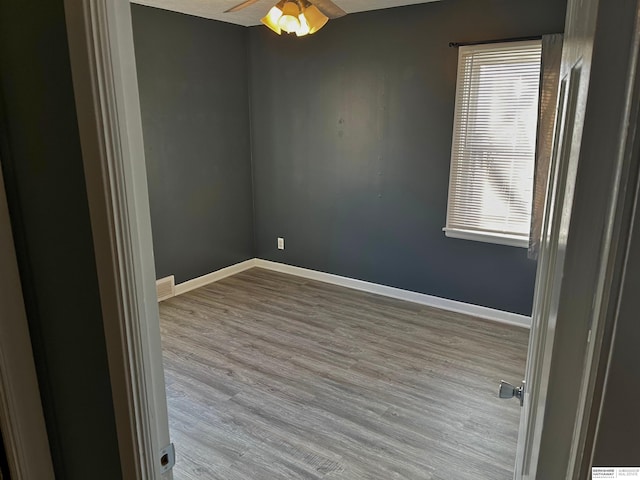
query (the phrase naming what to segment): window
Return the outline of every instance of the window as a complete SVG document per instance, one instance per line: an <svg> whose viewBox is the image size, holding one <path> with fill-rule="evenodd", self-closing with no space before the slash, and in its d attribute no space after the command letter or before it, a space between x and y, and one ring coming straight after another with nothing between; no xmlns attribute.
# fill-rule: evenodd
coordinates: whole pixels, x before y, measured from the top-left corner
<svg viewBox="0 0 640 480"><path fill-rule="evenodd" d="M528 243L531 214L538 106L541 51L541 41L525 41L460 47L447 216L445 231L446 236L526 247Z"/></svg>

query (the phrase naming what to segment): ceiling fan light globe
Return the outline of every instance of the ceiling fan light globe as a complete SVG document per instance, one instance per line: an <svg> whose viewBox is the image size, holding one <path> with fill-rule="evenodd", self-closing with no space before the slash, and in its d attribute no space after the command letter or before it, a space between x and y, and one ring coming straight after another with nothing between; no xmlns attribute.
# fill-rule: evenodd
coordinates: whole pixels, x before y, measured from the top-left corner
<svg viewBox="0 0 640 480"><path fill-rule="evenodd" d="M270 10L265 17L261 18L261 22L266 26L279 35L281 34L281 29L279 25L279 21L283 14L282 10L276 6L273 6Z"/></svg>
<svg viewBox="0 0 640 480"><path fill-rule="evenodd" d="M309 34L310 28L305 16L302 12L298 17L300 23L300 27L296 32L297 37L304 36L308 34Z"/></svg>
<svg viewBox="0 0 640 480"><path fill-rule="evenodd" d="M321 12L315 5L311 5L305 9L304 14L306 20L309 26L309 33L312 34L316 32L322 28L328 21L328 17Z"/></svg>
<svg viewBox="0 0 640 480"><path fill-rule="evenodd" d="M283 15L278 19L278 24L281 29L288 33L292 33L297 31L300 27L300 23L297 17L300 13L299 9L296 3L292 1L287 1L284 5L282 9Z"/></svg>
<svg viewBox="0 0 640 480"><path fill-rule="evenodd" d="M278 23L281 29L288 33L292 33L297 31L300 27L299 21L296 17L288 15L283 15L280 19Z"/></svg>

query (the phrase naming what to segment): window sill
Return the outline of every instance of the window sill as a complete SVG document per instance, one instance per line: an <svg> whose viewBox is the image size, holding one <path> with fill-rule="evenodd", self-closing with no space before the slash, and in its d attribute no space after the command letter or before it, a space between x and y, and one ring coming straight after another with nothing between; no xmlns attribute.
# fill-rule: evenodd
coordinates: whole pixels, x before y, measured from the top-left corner
<svg viewBox="0 0 640 480"><path fill-rule="evenodd" d="M524 248L528 248L529 242L528 238L524 238L519 236L503 234L483 232L477 231L446 228L446 227L442 229L447 237L476 241Z"/></svg>

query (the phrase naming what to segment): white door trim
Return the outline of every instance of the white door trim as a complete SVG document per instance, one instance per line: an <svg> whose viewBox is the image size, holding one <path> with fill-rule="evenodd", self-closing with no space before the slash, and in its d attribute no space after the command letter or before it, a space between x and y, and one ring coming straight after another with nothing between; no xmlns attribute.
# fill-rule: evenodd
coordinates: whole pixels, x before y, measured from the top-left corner
<svg viewBox="0 0 640 480"><path fill-rule="evenodd" d="M54 475L48 439L37 378L15 251L1 167L0 170L0 251L0 330L0 428L3 434L11 478L17 480L54 480Z"/></svg>
<svg viewBox="0 0 640 480"><path fill-rule="evenodd" d="M171 472L161 475L160 450L169 443L168 423L155 284L155 277L142 131L129 0L65 0L65 10L75 97L96 259L120 457L124 479L170 479Z"/></svg>

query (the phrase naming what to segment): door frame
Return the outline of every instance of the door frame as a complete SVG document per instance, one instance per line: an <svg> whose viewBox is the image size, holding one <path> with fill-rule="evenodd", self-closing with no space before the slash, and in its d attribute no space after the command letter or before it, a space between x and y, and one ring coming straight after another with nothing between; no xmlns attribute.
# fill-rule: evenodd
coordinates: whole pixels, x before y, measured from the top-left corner
<svg viewBox="0 0 640 480"><path fill-rule="evenodd" d="M0 158L0 246L0 304L0 427L3 437L11 478L15 480L54 480L54 474L48 438L42 406L24 302L6 196Z"/></svg>
<svg viewBox="0 0 640 480"><path fill-rule="evenodd" d="M169 443L168 422L161 353L151 233L143 143L129 0L64 0L75 95L100 287L118 438L124 478L170 478L171 473L161 477L159 454L161 448ZM571 444L573 457L567 458L568 463L581 457L584 446L579 444L584 426L576 422L576 433ZM590 401L589 395L585 394L580 397L580 408L583 412ZM588 373L589 382L602 387L602 378L593 379ZM600 324L605 331L612 319L607 317ZM542 406L551 400L545 395ZM617 249L620 242L613 242L612 248ZM591 304L591 297L583 302ZM592 371L588 363L586 372ZM601 342L597 348L605 348Z"/></svg>
<svg viewBox="0 0 640 480"><path fill-rule="evenodd" d="M164 380L149 205L130 6L129 0L65 0L64 4L75 98L103 316L108 362L123 479L172 479L172 471L162 473L161 450L169 445L167 402Z"/></svg>

